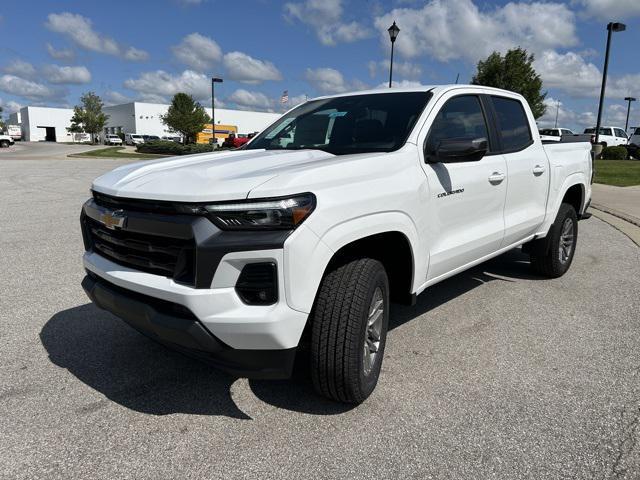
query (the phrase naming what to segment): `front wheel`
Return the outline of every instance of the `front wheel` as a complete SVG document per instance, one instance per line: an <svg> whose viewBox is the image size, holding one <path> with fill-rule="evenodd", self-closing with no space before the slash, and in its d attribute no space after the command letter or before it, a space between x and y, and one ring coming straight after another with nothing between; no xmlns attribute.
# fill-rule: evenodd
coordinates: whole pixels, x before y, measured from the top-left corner
<svg viewBox="0 0 640 480"><path fill-rule="evenodd" d="M0 140L0 148L8 148L10 146L10 142L6 140L2 140L1 142Z"/></svg>
<svg viewBox="0 0 640 480"><path fill-rule="evenodd" d="M358 404L364 401L375 389L379 376L385 348L389 314L389 291L388 280L384 267L379 261L363 257L338 266L326 274L321 284L311 317L312 325L311 358L311 374L315 390L322 395L341 402Z"/></svg>
<svg viewBox="0 0 640 480"><path fill-rule="evenodd" d="M577 214L573 206L563 202L560 208L558 214L554 223L551 227L546 239L540 239L546 241L541 249L542 243L537 248L533 248L530 255L531 265L537 272L551 278L556 278L562 276L569 268L572 262L577 244L578 230Z"/></svg>

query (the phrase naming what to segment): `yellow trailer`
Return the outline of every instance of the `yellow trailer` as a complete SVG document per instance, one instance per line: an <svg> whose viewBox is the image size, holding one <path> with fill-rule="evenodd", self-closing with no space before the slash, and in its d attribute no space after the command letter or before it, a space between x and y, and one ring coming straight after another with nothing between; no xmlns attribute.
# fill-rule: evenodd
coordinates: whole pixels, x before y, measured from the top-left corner
<svg viewBox="0 0 640 480"><path fill-rule="evenodd" d="M215 128L215 136L220 145L231 133L236 134L238 130L237 126L231 125L225 125L217 124ZM201 144L209 144L212 137L212 124L205 124L203 130L196 135L196 143Z"/></svg>

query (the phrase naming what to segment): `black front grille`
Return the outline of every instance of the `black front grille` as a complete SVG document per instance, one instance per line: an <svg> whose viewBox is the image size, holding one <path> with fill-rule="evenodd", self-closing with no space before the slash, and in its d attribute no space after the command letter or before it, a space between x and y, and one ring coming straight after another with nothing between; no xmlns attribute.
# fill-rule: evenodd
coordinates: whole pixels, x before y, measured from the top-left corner
<svg viewBox="0 0 640 480"><path fill-rule="evenodd" d="M149 273L166 276L182 283L194 284L194 242L188 240L138 233L117 229L113 230L106 228L103 224L86 217L86 228L89 235L92 249L97 253L121 265Z"/></svg>
<svg viewBox="0 0 640 480"><path fill-rule="evenodd" d="M179 213L173 203L164 201L149 200L115 197L97 192L93 191L93 196L97 205L114 210L120 209L140 212L164 214L174 214Z"/></svg>

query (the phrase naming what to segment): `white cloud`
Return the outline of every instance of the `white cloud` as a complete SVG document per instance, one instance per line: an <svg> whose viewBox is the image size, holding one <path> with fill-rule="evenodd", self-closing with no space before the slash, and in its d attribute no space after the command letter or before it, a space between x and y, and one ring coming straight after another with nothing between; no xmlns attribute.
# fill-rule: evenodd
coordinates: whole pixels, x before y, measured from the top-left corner
<svg viewBox="0 0 640 480"><path fill-rule="evenodd" d="M71 61L75 59L75 52L71 49L57 49L47 42L46 48L49 55L53 58L57 60L66 61Z"/></svg>
<svg viewBox="0 0 640 480"><path fill-rule="evenodd" d="M133 100L132 98L117 91L109 90L104 93L102 97L106 105L108 106L126 103L132 102Z"/></svg>
<svg viewBox="0 0 640 480"><path fill-rule="evenodd" d="M222 51L218 44L212 39L197 33L191 33L182 39L181 43L170 48L178 61L198 71L205 71L211 68L214 63L222 60Z"/></svg>
<svg viewBox="0 0 640 480"><path fill-rule="evenodd" d="M350 91L364 90L370 88L368 84L356 79L349 81L345 79L341 72L332 68L324 67L315 69L307 68L304 75L306 81L316 89L320 94L332 94Z"/></svg>
<svg viewBox="0 0 640 480"><path fill-rule="evenodd" d="M173 95L180 92L188 93L196 99L200 101L210 101L211 95L210 79L206 75L190 70L186 70L177 76L158 69L157 71L145 72L135 79L129 79L124 82L125 88L138 92L141 98L145 101L150 101L160 103L168 102Z"/></svg>
<svg viewBox="0 0 640 480"><path fill-rule="evenodd" d="M315 69L307 68L305 75L305 79L315 88L321 93L328 94L345 92L350 89L345 79L341 72L332 68L319 68Z"/></svg>
<svg viewBox="0 0 640 480"><path fill-rule="evenodd" d="M556 88L565 92L574 97L591 97L599 95L599 91L601 80L601 71L592 63L588 63L578 54L573 52L569 52L562 54L550 50L544 52L536 58L534 65L535 69L541 76L543 80L544 88Z"/></svg>
<svg viewBox="0 0 640 480"><path fill-rule="evenodd" d="M131 47L125 47L121 45L113 39L109 37L96 32L93 28L91 20L81 15L67 12L57 14L53 13L48 15L48 19L45 25L50 30L67 36L80 47L86 50L117 56L133 61L144 60L148 58L147 52Z"/></svg>
<svg viewBox="0 0 640 480"><path fill-rule="evenodd" d="M29 80L14 75L7 74L0 76L0 90L10 94L23 97L34 100L51 99L60 96L62 92L37 82Z"/></svg>
<svg viewBox="0 0 640 480"><path fill-rule="evenodd" d="M348 23L342 22L345 15L343 4L343 0L306 0L302 2L292 2L284 4L285 17L291 21L297 20L303 23L310 25L315 31L321 43L328 46L332 46L342 42L348 43L360 40L371 36L370 30L362 24L354 21Z"/></svg>
<svg viewBox="0 0 640 480"><path fill-rule="evenodd" d="M224 65L229 79L251 84L258 84L267 81L278 81L282 80L282 76L280 72L273 63L256 59L242 52L234 51L224 55Z"/></svg>
<svg viewBox="0 0 640 480"><path fill-rule="evenodd" d="M22 60L16 59L11 62L3 69L6 73L20 77L25 78L33 78L38 74L35 68L32 64Z"/></svg>
<svg viewBox="0 0 640 480"><path fill-rule="evenodd" d="M273 109L275 102L264 94L260 92L250 91L243 89L236 89L227 99L228 102L235 103L239 109L250 110L273 111Z"/></svg>
<svg viewBox="0 0 640 480"><path fill-rule="evenodd" d="M510 48L521 46L535 52L558 47L568 47L577 44L574 13L563 3L509 3L503 6L480 10L472 0L431 0L420 8L398 8L376 18L375 25L380 32L382 45L388 50L389 40L386 29L395 20L399 26L400 32L395 45L397 53L407 58L431 56L443 62L459 59L475 62L487 56L493 51L505 51Z"/></svg>
<svg viewBox="0 0 640 480"><path fill-rule="evenodd" d="M422 69L419 64L408 62L398 62L394 61L393 70L394 77L409 79L418 79L422 74ZM368 64L369 73L372 79L381 74L388 76L389 72L389 61L381 60L383 61L370 61Z"/></svg>
<svg viewBox="0 0 640 480"><path fill-rule="evenodd" d="M406 80L402 80L398 81L394 80L392 84L392 88L412 88L421 87L424 85L418 81ZM388 88L388 81L379 84L375 87L379 89L382 88Z"/></svg>
<svg viewBox="0 0 640 480"><path fill-rule="evenodd" d="M87 68L83 66L70 66L48 65L43 68L43 73L47 81L54 84L85 84L91 82L91 74Z"/></svg>
<svg viewBox="0 0 640 480"><path fill-rule="evenodd" d="M637 0L573 0L572 3L579 8L576 8L587 16L598 17L607 20L617 20L634 17L640 15L640 2Z"/></svg>
<svg viewBox="0 0 640 480"><path fill-rule="evenodd" d="M4 111L3 112L3 117L4 115L6 120L8 116L8 115L15 112L20 110L23 106L23 105L17 102L13 101L8 101L6 102L1 99L0 100L0 107L2 107Z"/></svg>

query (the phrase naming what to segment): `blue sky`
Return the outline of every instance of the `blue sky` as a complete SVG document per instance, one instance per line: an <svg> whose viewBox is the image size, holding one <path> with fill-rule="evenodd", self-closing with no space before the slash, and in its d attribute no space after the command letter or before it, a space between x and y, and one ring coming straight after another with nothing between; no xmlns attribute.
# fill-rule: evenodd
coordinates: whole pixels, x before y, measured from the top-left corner
<svg viewBox="0 0 640 480"><path fill-rule="evenodd" d="M109 1L28 1L14 2L0 12L0 104L8 113L22 105L73 106L81 93L93 89L109 104L133 100L167 102L176 91L187 91L204 103L210 102L208 79L213 73L226 79L217 91L220 104L230 108L281 111L280 96L287 89L292 103L318 95L374 87L387 82L389 45L386 29L394 19L401 29L396 46L394 79L398 85L453 83L459 72L461 84L470 80L478 60L494 51L521 45L536 55L536 67L543 79L550 107L540 125L552 124L560 101L559 124L578 129L594 123L608 21L626 22L628 31L615 34L609 73L605 122L623 126L627 108L622 99L629 95L640 98L640 0L558 0L549 2L457 0L253 0L237 1L203 0ZM631 124L640 126L640 102L635 103Z"/></svg>

